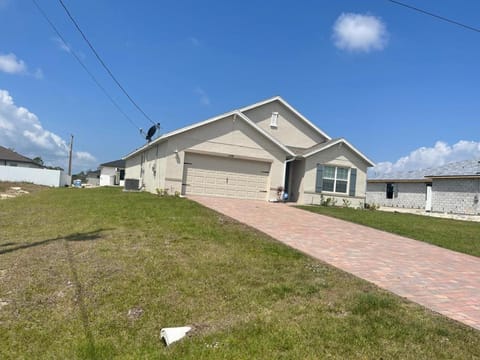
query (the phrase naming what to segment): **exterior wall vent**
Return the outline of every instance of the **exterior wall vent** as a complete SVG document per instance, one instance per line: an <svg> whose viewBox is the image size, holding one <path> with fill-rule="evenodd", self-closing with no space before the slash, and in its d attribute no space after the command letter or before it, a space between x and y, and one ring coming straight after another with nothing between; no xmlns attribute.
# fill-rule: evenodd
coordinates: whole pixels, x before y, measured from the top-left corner
<svg viewBox="0 0 480 360"><path fill-rule="evenodd" d="M271 121L270 126L275 128L279 125L277 123L278 121L278 117L279 113L277 112L272 112L271 119Z"/></svg>

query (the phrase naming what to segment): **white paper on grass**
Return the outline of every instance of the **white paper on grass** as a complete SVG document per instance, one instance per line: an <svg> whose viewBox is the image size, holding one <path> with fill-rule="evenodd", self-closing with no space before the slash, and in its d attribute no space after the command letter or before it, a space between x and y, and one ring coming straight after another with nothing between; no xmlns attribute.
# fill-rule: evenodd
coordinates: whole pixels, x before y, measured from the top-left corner
<svg viewBox="0 0 480 360"><path fill-rule="evenodd" d="M180 327L162 328L160 332L161 338L163 338L167 346L181 339L186 336L186 335L191 329L191 327L187 326L183 327Z"/></svg>

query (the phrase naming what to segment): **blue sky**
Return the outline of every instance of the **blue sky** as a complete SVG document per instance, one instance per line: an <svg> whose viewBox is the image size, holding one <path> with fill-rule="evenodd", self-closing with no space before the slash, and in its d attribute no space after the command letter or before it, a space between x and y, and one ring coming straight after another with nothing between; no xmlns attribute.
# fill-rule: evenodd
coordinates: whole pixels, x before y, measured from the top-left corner
<svg viewBox="0 0 480 360"><path fill-rule="evenodd" d="M382 172L440 165L446 162L480 157L480 106L479 95L480 34L417 13L383 0L343 1L168 1L148 1L64 0L85 33L122 84L152 119L161 123L163 133L277 95L282 97L332 137L344 137L379 165L376 172ZM50 164L66 166L66 146L72 133L75 137L74 171L96 167L101 163L120 158L144 143L137 130L108 100L68 52L73 50L135 123L146 130L151 125L129 102L108 76L67 17L58 1L37 0L68 42L68 47L63 45L30 0L0 0L0 145L8 146L27 156L41 156ZM404 0L410 4L473 26L480 26L480 2L464 0Z"/></svg>

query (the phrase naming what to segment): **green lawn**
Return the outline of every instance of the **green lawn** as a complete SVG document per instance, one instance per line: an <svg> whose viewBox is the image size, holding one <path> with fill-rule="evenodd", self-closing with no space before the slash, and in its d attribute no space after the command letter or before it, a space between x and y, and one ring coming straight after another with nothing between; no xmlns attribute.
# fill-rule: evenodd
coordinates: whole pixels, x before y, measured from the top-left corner
<svg viewBox="0 0 480 360"><path fill-rule="evenodd" d="M480 222L463 221L431 217L411 214L379 211L371 211L349 208L317 206L299 206L299 208L345 220L393 233L432 244L459 252L476 256L480 256Z"/></svg>
<svg viewBox="0 0 480 360"><path fill-rule="evenodd" d="M14 199L0 201L0 359L113 359L327 359L480 359L480 332L450 320L381 290L374 286L280 244L266 236L185 199L155 196L147 193L123 193L120 189L103 188L99 189L50 189ZM160 341L159 335L161 327L191 325L195 328L189 337L167 348Z"/></svg>

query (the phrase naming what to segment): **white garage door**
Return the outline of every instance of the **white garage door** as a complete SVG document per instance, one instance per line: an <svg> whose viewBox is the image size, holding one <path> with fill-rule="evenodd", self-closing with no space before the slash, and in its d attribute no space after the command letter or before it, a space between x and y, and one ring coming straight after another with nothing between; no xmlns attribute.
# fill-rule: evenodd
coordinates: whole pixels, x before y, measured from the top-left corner
<svg viewBox="0 0 480 360"><path fill-rule="evenodd" d="M267 196L267 188L270 169L270 163L257 161L238 159L200 154L187 153L185 156L184 167L184 194L190 194L251 199L266 200Z"/></svg>

